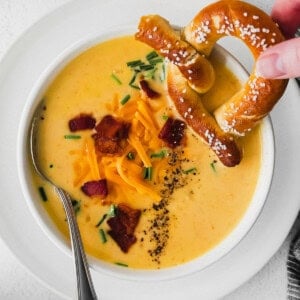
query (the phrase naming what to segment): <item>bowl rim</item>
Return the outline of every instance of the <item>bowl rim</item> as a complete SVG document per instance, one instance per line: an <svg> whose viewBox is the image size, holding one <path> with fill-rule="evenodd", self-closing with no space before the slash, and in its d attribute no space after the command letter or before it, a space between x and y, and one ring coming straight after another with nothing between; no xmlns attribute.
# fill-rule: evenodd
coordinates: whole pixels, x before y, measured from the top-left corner
<svg viewBox="0 0 300 300"><path fill-rule="evenodd" d="M261 128L262 150L262 158L261 167L255 190L251 201L242 218L231 232L217 245L200 257L191 260L183 264L156 270L146 270L120 267L100 260L87 254L91 266L95 271L122 279L144 281L157 281L173 279L188 275L201 270L211 265L216 262L235 248L247 234L255 223L261 212L267 198L272 183L275 159L275 148L273 127L270 117L266 117L262 122ZM105 33L101 32L92 36L88 36L68 47L49 63L33 86L31 92L26 100L19 125L17 141L17 160L19 181L28 207L34 218L45 234L58 248L69 256L72 256L72 251L70 247L70 243L67 239L58 229L44 208L39 201L35 200L37 193L30 184L30 176L28 176L30 163L30 155L28 151L28 137L29 129L33 113L40 102L43 94L49 85L61 70L73 59L81 53L95 45L110 39L133 34L136 28L130 25L120 29L113 28ZM217 43L215 49L220 55L226 56L225 63L229 68L238 68L242 84L248 79L249 74L236 58Z"/></svg>

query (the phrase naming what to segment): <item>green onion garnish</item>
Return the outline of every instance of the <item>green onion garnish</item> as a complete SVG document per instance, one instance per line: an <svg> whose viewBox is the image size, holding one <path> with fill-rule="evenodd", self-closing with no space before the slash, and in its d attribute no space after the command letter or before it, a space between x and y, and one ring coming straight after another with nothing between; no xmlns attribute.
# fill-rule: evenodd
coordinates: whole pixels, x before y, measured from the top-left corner
<svg viewBox="0 0 300 300"><path fill-rule="evenodd" d="M128 160L134 160L135 156L133 152L128 152L127 157Z"/></svg>
<svg viewBox="0 0 300 300"><path fill-rule="evenodd" d="M181 171L185 174L188 174L194 172L196 172L198 170L194 167L186 170Z"/></svg>
<svg viewBox="0 0 300 300"><path fill-rule="evenodd" d="M67 139L81 139L81 136L79 135L64 135L64 138Z"/></svg>
<svg viewBox="0 0 300 300"><path fill-rule="evenodd" d="M125 96L124 97L120 102L122 105L125 105L129 100L131 96L128 94Z"/></svg>
<svg viewBox="0 0 300 300"><path fill-rule="evenodd" d="M141 70L145 71L154 69L154 65L150 65L152 64L148 65L142 65L140 66L140 70Z"/></svg>
<svg viewBox="0 0 300 300"><path fill-rule="evenodd" d="M76 215L80 210L80 201L72 199L72 202L71 200L73 208Z"/></svg>
<svg viewBox="0 0 300 300"><path fill-rule="evenodd" d="M124 263L119 262L115 262L116 265L124 267L128 267L128 265Z"/></svg>
<svg viewBox="0 0 300 300"><path fill-rule="evenodd" d="M151 52L146 55L146 59L149 61L153 59L154 58L158 57L158 55L156 51L153 51Z"/></svg>
<svg viewBox="0 0 300 300"><path fill-rule="evenodd" d="M163 59L161 58L155 58L157 59L153 59L148 62L152 65L155 65L159 63L162 63L163 61Z"/></svg>
<svg viewBox="0 0 300 300"><path fill-rule="evenodd" d="M112 72L111 77L117 84L121 85L122 83L120 79L113 73Z"/></svg>
<svg viewBox="0 0 300 300"><path fill-rule="evenodd" d="M133 84L132 84L129 86L135 89L140 90L140 87L137 86Z"/></svg>
<svg viewBox="0 0 300 300"><path fill-rule="evenodd" d="M145 167L143 170L143 178L147 180L151 180L152 178L152 171L153 171L152 167Z"/></svg>
<svg viewBox="0 0 300 300"><path fill-rule="evenodd" d="M166 119L167 121L169 117L167 115L163 115L162 118L162 119L166 121Z"/></svg>
<svg viewBox="0 0 300 300"><path fill-rule="evenodd" d="M107 242L106 234L105 233L103 229L101 229L103 228L99 229L99 233L101 238L101 240L103 244Z"/></svg>
<svg viewBox="0 0 300 300"><path fill-rule="evenodd" d="M137 76L137 72L134 72L134 74L129 83L130 87L135 81Z"/></svg>
<svg viewBox="0 0 300 300"><path fill-rule="evenodd" d="M155 153L153 153L149 156L152 158L163 158L167 155L167 151L165 150L160 150L162 151Z"/></svg>
<svg viewBox="0 0 300 300"><path fill-rule="evenodd" d="M213 171L216 172L217 172L215 164L216 164L216 161L214 161L210 163L210 165Z"/></svg>
<svg viewBox="0 0 300 300"><path fill-rule="evenodd" d="M115 205L113 203L110 207L109 212L107 214L108 217L115 217L116 215L116 209L117 209Z"/></svg>
<svg viewBox="0 0 300 300"><path fill-rule="evenodd" d="M95 227L99 227L105 220L107 216L107 214L104 214L97 224L96 223Z"/></svg>
<svg viewBox="0 0 300 300"><path fill-rule="evenodd" d="M154 68L154 69L147 71L144 75L145 78L149 78L154 79L155 72L157 71L157 68Z"/></svg>
<svg viewBox="0 0 300 300"><path fill-rule="evenodd" d="M143 64L145 63L140 60L132 60L134 61L130 61L126 63L128 67L135 68L133 67L137 67L143 65L145 65Z"/></svg>
<svg viewBox="0 0 300 300"><path fill-rule="evenodd" d="M45 202L48 200L46 193L43 187L42 186L38 188L39 193L42 200Z"/></svg>
<svg viewBox="0 0 300 300"><path fill-rule="evenodd" d="M162 83L165 79L166 77L166 75L165 64L162 64L162 73L160 75L160 79Z"/></svg>

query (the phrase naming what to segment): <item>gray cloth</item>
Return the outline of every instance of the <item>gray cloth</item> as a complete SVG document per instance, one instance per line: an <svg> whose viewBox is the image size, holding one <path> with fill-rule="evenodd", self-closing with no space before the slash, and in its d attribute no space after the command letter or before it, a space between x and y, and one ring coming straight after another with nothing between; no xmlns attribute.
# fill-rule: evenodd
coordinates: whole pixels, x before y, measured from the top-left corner
<svg viewBox="0 0 300 300"><path fill-rule="evenodd" d="M288 300L300 300L300 232L294 239L291 244L290 247L287 262L287 273L288 279L287 296Z"/></svg>

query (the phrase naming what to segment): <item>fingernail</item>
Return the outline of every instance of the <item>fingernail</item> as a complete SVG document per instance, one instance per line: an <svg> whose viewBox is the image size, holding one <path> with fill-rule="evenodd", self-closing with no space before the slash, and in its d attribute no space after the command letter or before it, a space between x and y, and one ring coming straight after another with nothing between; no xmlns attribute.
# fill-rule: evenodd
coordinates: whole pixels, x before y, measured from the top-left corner
<svg viewBox="0 0 300 300"><path fill-rule="evenodd" d="M285 71L284 70L282 61L280 57L277 53L272 53L274 54L265 55L261 56L258 60L256 64L256 74L259 76L267 78L276 78L285 75Z"/></svg>

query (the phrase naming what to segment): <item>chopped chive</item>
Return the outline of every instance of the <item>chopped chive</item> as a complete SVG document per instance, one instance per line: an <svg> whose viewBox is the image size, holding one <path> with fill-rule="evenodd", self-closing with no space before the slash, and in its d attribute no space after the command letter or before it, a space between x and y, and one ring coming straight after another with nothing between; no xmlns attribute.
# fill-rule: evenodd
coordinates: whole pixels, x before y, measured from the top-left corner
<svg viewBox="0 0 300 300"><path fill-rule="evenodd" d="M146 64L141 64L143 65L139 65L138 67L131 69L136 73L141 73L142 72L144 67Z"/></svg>
<svg viewBox="0 0 300 300"><path fill-rule="evenodd" d="M122 105L125 105L129 100L131 96L128 94L125 96L124 97L120 102Z"/></svg>
<svg viewBox="0 0 300 300"><path fill-rule="evenodd" d="M67 139L81 139L81 136L79 135L64 135L64 138Z"/></svg>
<svg viewBox="0 0 300 300"><path fill-rule="evenodd" d="M107 242L106 234L105 233L103 229L101 229L103 228L99 229L99 233L100 233L101 240L103 244Z"/></svg>
<svg viewBox="0 0 300 300"><path fill-rule="evenodd" d="M117 84L122 85L122 83L120 79L113 73L112 72L111 77Z"/></svg>
<svg viewBox="0 0 300 300"><path fill-rule="evenodd" d="M143 171L142 175L145 180L147 177L147 172L148 172L146 167L142 169L144 170Z"/></svg>
<svg viewBox="0 0 300 300"><path fill-rule="evenodd" d="M150 65L152 64L148 65L142 65L140 66L140 70L141 70L145 71L154 69L154 65Z"/></svg>
<svg viewBox="0 0 300 300"><path fill-rule="evenodd" d="M163 59L161 58L155 58L157 59L153 59L148 62L152 65L155 65L159 63L162 63L163 61Z"/></svg>
<svg viewBox="0 0 300 300"><path fill-rule="evenodd" d="M148 78L155 79L155 74L157 70L156 65L159 63L163 63L163 58L158 55L156 51L152 51L146 55L146 59L148 63L143 62L141 59L130 61L126 63L128 67L129 67L135 72L132 77L129 83L129 86L135 89L140 90L140 87L136 84L135 84L137 73L142 72L144 76L144 77ZM162 82L164 79L161 78Z"/></svg>
<svg viewBox="0 0 300 300"><path fill-rule="evenodd" d="M157 68L154 68L154 69L147 71L144 75L145 78L149 78L154 79L155 72L157 71Z"/></svg>
<svg viewBox="0 0 300 300"><path fill-rule="evenodd" d="M129 86L135 89L140 90L140 87L137 86L133 84L132 84Z"/></svg>
<svg viewBox="0 0 300 300"><path fill-rule="evenodd" d="M130 87L135 81L137 76L137 72L134 72L134 74L129 83Z"/></svg>
<svg viewBox="0 0 300 300"><path fill-rule="evenodd" d="M160 75L160 79L162 83L165 79L166 77L166 75L165 64L162 64L162 73Z"/></svg>
<svg viewBox="0 0 300 300"><path fill-rule="evenodd" d="M39 193L42 200L45 202L48 200L46 193L43 187L42 186L38 188Z"/></svg>
<svg viewBox="0 0 300 300"><path fill-rule="evenodd" d="M132 60L134 61L130 61L126 63L128 67L129 67L133 68L138 66L145 65L143 64L145 63L140 60Z"/></svg>
<svg viewBox="0 0 300 300"><path fill-rule="evenodd" d="M210 163L210 166L215 173L217 172L215 164L216 164L216 161L214 161Z"/></svg>
<svg viewBox="0 0 300 300"><path fill-rule="evenodd" d="M152 158L163 158L167 155L167 151L165 150L160 150L162 151L155 153L153 153L149 156Z"/></svg>
<svg viewBox="0 0 300 300"><path fill-rule="evenodd" d="M105 220L107 216L107 214L104 214L97 224L96 223L95 227L99 227Z"/></svg>
<svg viewBox="0 0 300 300"><path fill-rule="evenodd" d="M163 115L162 118L162 119L166 121L166 119L167 121L169 117L167 115Z"/></svg>
<svg viewBox="0 0 300 300"><path fill-rule="evenodd" d="M110 207L110 208L107 214L108 217L115 217L116 215L116 209L117 209L115 205L113 203Z"/></svg>
<svg viewBox="0 0 300 300"><path fill-rule="evenodd" d="M145 167L143 170L143 178L147 180L151 180L152 178L152 169L153 171L152 167Z"/></svg>
<svg viewBox="0 0 300 300"><path fill-rule="evenodd" d="M186 174L193 173L191 172L195 172L198 170L194 167L186 170L183 170L183 173Z"/></svg>
<svg viewBox="0 0 300 300"><path fill-rule="evenodd" d="M135 156L133 152L128 152L127 157L128 160L134 160L135 158Z"/></svg>
<svg viewBox="0 0 300 300"><path fill-rule="evenodd" d="M76 215L77 215L77 214L80 210L80 201L72 199L72 202L71 200L73 208Z"/></svg>
<svg viewBox="0 0 300 300"><path fill-rule="evenodd" d="M115 262L116 265L124 267L128 267L128 264L127 264L120 262Z"/></svg>
<svg viewBox="0 0 300 300"><path fill-rule="evenodd" d="M146 55L146 58L148 61L153 59L154 58L158 57L158 55L156 51L152 51Z"/></svg>

